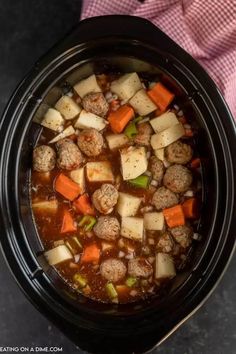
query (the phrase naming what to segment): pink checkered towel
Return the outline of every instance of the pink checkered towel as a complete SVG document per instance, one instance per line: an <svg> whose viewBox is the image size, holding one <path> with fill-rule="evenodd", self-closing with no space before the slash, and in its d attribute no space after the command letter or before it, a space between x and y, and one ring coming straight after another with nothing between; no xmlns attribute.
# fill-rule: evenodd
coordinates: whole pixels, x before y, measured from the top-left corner
<svg viewBox="0 0 236 354"><path fill-rule="evenodd" d="M82 14L82 19L95 16L116 14L133 15L143 17L151 21L161 29L189 53L205 68L221 90L236 120L236 17L236 0L147 0L140 2L137 0L84 0Z"/></svg>

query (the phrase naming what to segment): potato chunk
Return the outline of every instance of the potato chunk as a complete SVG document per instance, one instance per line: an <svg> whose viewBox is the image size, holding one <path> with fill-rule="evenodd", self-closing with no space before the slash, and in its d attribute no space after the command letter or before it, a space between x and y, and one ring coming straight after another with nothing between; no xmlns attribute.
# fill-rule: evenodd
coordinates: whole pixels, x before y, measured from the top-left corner
<svg viewBox="0 0 236 354"><path fill-rule="evenodd" d="M119 197L117 205L117 211L120 215L124 217L128 216L132 216L136 215L137 212L141 203L142 199L129 194L120 192L119 195Z"/></svg>
<svg viewBox="0 0 236 354"><path fill-rule="evenodd" d="M72 180L80 186L81 190L81 194L83 194L85 191L85 180L84 167L78 169L70 171L69 175Z"/></svg>
<svg viewBox="0 0 236 354"><path fill-rule="evenodd" d="M114 175L113 175L111 163L108 161L102 161L98 162L88 162L86 165L86 167L87 177L90 182L113 182L114 180Z"/></svg>
<svg viewBox="0 0 236 354"><path fill-rule="evenodd" d="M60 133L63 129L64 123L64 119L61 114L61 113L56 110L57 109L49 108L46 113L41 123L41 125L47 128L55 131Z"/></svg>
<svg viewBox="0 0 236 354"><path fill-rule="evenodd" d="M55 199L47 201L34 202L32 203L32 207L35 212L43 212L53 214L57 212L58 208L58 201Z"/></svg>
<svg viewBox="0 0 236 354"><path fill-rule="evenodd" d="M138 241L142 242L143 236L144 225L143 218L133 217L122 217L121 226L121 236Z"/></svg>
<svg viewBox="0 0 236 354"><path fill-rule="evenodd" d="M54 143L71 135L75 133L75 131L72 125L70 125L54 138L50 141L49 140L49 144L52 143Z"/></svg>
<svg viewBox="0 0 236 354"><path fill-rule="evenodd" d="M166 160L165 159L165 157L164 148L162 148L154 150L154 152L155 156L161 160L162 161Z"/></svg>
<svg viewBox="0 0 236 354"><path fill-rule="evenodd" d="M129 141L128 137L124 134L111 134L107 136L106 137L106 138L108 145L111 150L114 150L120 148L128 143Z"/></svg>
<svg viewBox="0 0 236 354"><path fill-rule="evenodd" d="M64 118L64 119L69 120L74 119L81 111L81 107L70 97L66 95L64 95L58 100L55 106L55 110L56 109L61 113Z"/></svg>
<svg viewBox="0 0 236 354"><path fill-rule="evenodd" d="M169 254L163 253L157 253L156 256L156 266L155 277L156 279L171 278L175 277L176 275L175 267L174 262L172 258Z"/></svg>
<svg viewBox="0 0 236 354"><path fill-rule="evenodd" d="M157 107L149 97L144 89L140 89L129 101L129 103L139 115L143 116L147 115L157 109Z"/></svg>
<svg viewBox="0 0 236 354"><path fill-rule="evenodd" d="M139 176L144 173L147 169L148 163L146 155L146 151L144 147L128 147L130 148L125 148L120 151L121 159L121 166L123 179L126 180L133 179Z"/></svg>
<svg viewBox="0 0 236 354"><path fill-rule="evenodd" d="M167 112L157 117L150 120L150 123L155 133L158 133L163 131L179 123L179 122L176 116L173 112Z"/></svg>
<svg viewBox="0 0 236 354"><path fill-rule="evenodd" d="M144 228L147 230L156 230L160 231L163 230L164 224L164 217L162 212L150 212L144 214Z"/></svg>
<svg viewBox="0 0 236 354"><path fill-rule="evenodd" d="M142 84L137 74L138 73L132 72L134 73L129 73L122 76L118 79L112 82L111 85L111 91L119 96L120 99L125 100L129 100L138 90L142 88Z"/></svg>
<svg viewBox="0 0 236 354"><path fill-rule="evenodd" d="M185 133L185 131L181 123L179 123L175 125L170 127L167 129L159 133L152 135L151 140L151 145L154 150L166 147L167 146L181 138Z"/></svg>
<svg viewBox="0 0 236 354"><path fill-rule="evenodd" d="M93 128L99 131L105 128L106 124L106 120L101 117L94 114L93 113L82 110L75 124L75 128L84 129L89 128Z"/></svg>
<svg viewBox="0 0 236 354"><path fill-rule="evenodd" d="M74 84L74 89L78 95L82 98L87 94L90 93L101 92L101 89L97 82L96 77L94 74L87 78L78 82L75 86Z"/></svg>
<svg viewBox="0 0 236 354"><path fill-rule="evenodd" d="M69 250L65 245L60 245L50 250L45 252L44 254L47 260L50 265L55 265L65 261L69 260L73 258L73 256Z"/></svg>

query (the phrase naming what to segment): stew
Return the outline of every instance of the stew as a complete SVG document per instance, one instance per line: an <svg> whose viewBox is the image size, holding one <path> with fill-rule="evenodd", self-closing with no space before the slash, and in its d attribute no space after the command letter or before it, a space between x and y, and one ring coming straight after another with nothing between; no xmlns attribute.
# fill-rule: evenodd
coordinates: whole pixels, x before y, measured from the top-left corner
<svg viewBox="0 0 236 354"><path fill-rule="evenodd" d="M194 144L195 131L176 103L176 97L162 82L147 80L144 75L133 72L121 75L93 75L80 81L66 94L57 101L54 107L48 109L41 122L43 129L33 153L31 191L33 213L38 232L45 248L44 254L49 263L73 289L97 301L121 303L133 302L160 293L184 267L189 256L193 241L200 236L194 231L199 218L201 195L201 163Z"/></svg>

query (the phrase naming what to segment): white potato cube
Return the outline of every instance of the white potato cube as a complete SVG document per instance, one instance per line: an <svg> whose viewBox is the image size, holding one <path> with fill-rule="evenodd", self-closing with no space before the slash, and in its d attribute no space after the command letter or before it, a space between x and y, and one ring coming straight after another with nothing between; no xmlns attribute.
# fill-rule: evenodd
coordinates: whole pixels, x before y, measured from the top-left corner
<svg viewBox="0 0 236 354"><path fill-rule="evenodd" d="M139 115L143 116L147 115L157 109L157 107L149 97L144 89L140 89L129 101L129 103Z"/></svg>
<svg viewBox="0 0 236 354"><path fill-rule="evenodd" d="M118 79L112 82L110 88L113 93L117 94L120 99L123 100L129 100L136 92L142 88L142 84L137 74L138 73L132 72L134 73L129 73L122 76Z"/></svg>
<svg viewBox="0 0 236 354"><path fill-rule="evenodd" d="M39 212L45 212L53 214L57 212L58 208L58 202L55 198L54 200L45 201L35 202L32 203L32 207L34 211Z"/></svg>
<svg viewBox="0 0 236 354"><path fill-rule="evenodd" d="M55 106L55 110L56 109L61 113L64 118L64 119L69 120L74 119L81 111L81 107L70 97L66 95L64 95L58 100Z"/></svg>
<svg viewBox="0 0 236 354"><path fill-rule="evenodd" d="M133 217L122 217L121 226L121 236L134 240L142 242L143 238L143 233L144 227L143 218Z"/></svg>
<svg viewBox="0 0 236 354"><path fill-rule="evenodd" d="M48 251L44 252L44 254L47 260L50 265L55 265L65 261L69 260L73 258L73 256L69 250L65 245L60 245Z"/></svg>
<svg viewBox="0 0 236 354"><path fill-rule="evenodd" d="M106 138L108 145L111 150L114 150L120 148L125 145L129 142L129 138L124 134L111 134L107 136L106 137Z"/></svg>
<svg viewBox="0 0 236 354"><path fill-rule="evenodd" d="M101 92L101 89L97 82L96 77L94 74L87 78L78 82L75 86L74 84L74 89L78 95L82 98L86 95L86 94L91 93Z"/></svg>
<svg viewBox="0 0 236 354"><path fill-rule="evenodd" d="M54 138L50 141L48 142L50 143L54 143L71 135L75 133L75 131L72 125L70 125Z"/></svg>
<svg viewBox="0 0 236 354"><path fill-rule="evenodd" d="M176 116L173 112L167 112L157 117L150 120L150 123L155 133L158 133L163 131L174 125L178 124L179 122Z"/></svg>
<svg viewBox="0 0 236 354"><path fill-rule="evenodd" d="M86 164L86 168L87 178L90 182L113 182L114 180L114 175L113 175L111 163L108 161L102 161L98 162L89 162Z"/></svg>
<svg viewBox="0 0 236 354"><path fill-rule="evenodd" d="M131 216L135 216L138 210L141 203L142 199L129 194L120 192L119 195L118 203L117 204L117 211L122 217Z"/></svg>
<svg viewBox="0 0 236 354"><path fill-rule="evenodd" d="M165 157L164 148L159 148L161 149L155 149L154 152L155 156L161 160L162 161L164 161Z"/></svg>
<svg viewBox="0 0 236 354"><path fill-rule="evenodd" d="M163 230L164 224L164 216L162 212L149 212L144 214L144 228L147 230L159 231Z"/></svg>
<svg viewBox="0 0 236 354"><path fill-rule="evenodd" d="M93 128L99 131L103 130L106 127L107 121L101 117L94 114L93 113L82 110L75 124L75 128L82 129Z"/></svg>
<svg viewBox="0 0 236 354"><path fill-rule="evenodd" d="M85 191L85 178L84 167L78 169L70 171L69 175L72 180L80 186L81 190L81 194L83 194Z"/></svg>
<svg viewBox="0 0 236 354"><path fill-rule="evenodd" d="M172 258L169 254L163 253L157 253L156 256L156 265L155 278L157 279L170 278L170 279L176 276L176 272L174 262Z"/></svg>
<svg viewBox="0 0 236 354"><path fill-rule="evenodd" d="M144 147L128 147L130 148L125 148L120 151L121 159L121 163L122 175L124 180L128 180L133 179L139 176L144 173L147 169L148 163L146 153L146 151Z"/></svg>
<svg viewBox="0 0 236 354"><path fill-rule="evenodd" d="M151 140L151 145L154 150L166 147L167 146L181 138L185 133L185 131L181 123L179 123L175 125L170 127L167 129L159 133L152 135Z"/></svg>
<svg viewBox="0 0 236 354"><path fill-rule="evenodd" d="M47 128L55 131L60 133L63 129L64 123L65 122L60 112L59 113L56 109L50 108L49 108L46 113L41 123L41 125Z"/></svg>

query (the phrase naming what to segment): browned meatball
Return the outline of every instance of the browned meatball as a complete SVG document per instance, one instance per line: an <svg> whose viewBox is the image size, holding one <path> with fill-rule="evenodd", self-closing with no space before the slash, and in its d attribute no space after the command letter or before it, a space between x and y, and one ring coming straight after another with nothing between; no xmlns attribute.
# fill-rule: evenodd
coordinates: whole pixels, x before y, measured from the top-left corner
<svg viewBox="0 0 236 354"><path fill-rule="evenodd" d="M83 161L83 157L78 147L72 140L66 138L57 142L56 145L58 156L57 163L58 167L62 169L71 170L76 168L80 166L80 165Z"/></svg>
<svg viewBox="0 0 236 354"><path fill-rule="evenodd" d="M192 242L192 239L193 231L189 226L185 225L176 227L170 229L170 231L176 242L182 246L180 247L186 248L190 246Z"/></svg>
<svg viewBox="0 0 236 354"><path fill-rule="evenodd" d="M46 145L43 145L36 147L33 152L33 168L35 171L42 172L46 172L50 171L55 167L56 159L56 154L54 150L50 147Z"/></svg>
<svg viewBox="0 0 236 354"><path fill-rule="evenodd" d="M152 275L153 271L152 265L144 258L135 258L128 261L128 274L131 276L138 277L147 278Z"/></svg>
<svg viewBox="0 0 236 354"><path fill-rule="evenodd" d="M102 262L100 266L100 272L103 277L107 280L115 283L121 280L125 277L127 270L125 265L121 260L114 258L109 258Z"/></svg>
<svg viewBox="0 0 236 354"><path fill-rule="evenodd" d="M90 129L86 129L79 133L77 141L77 143L82 152L88 156L98 156L102 151L102 150L104 143L103 136L96 129L92 128Z"/></svg>
<svg viewBox="0 0 236 354"><path fill-rule="evenodd" d="M148 146L150 145L150 141L152 133L152 128L149 123L146 122L144 123L137 124L137 128L138 132L135 138L134 137L134 142L139 145Z"/></svg>
<svg viewBox="0 0 236 354"><path fill-rule="evenodd" d="M154 179L159 183L157 184L161 184L161 182L163 178L164 172L164 166L162 161L155 156L152 156L150 159L150 171L152 174L153 179Z"/></svg>
<svg viewBox="0 0 236 354"><path fill-rule="evenodd" d="M102 239L104 239L108 241L112 241L116 240L119 236L120 232L120 225L118 220L116 217L106 216L100 216L96 224L93 229L96 236Z"/></svg>
<svg viewBox="0 0 236 354"><path fill-rule="evenodd" d="M159 210L171 207L179 203L179 197L174 193L168 189L164 187L160 187L154 194L152 199L152 203L153 203L157 210Z"/></svg>
<svg viewBox="0 0 236 354"><path fill-rule="evenodd" d="M165 233L161 235L159 240L157 244L157 250L158 252L169 253L173 251L175 246L175 244L170 234L171 233L166 232Z"/></svg>
<svg viewBox="0 0 236 354"><path fill-rule="evenodd" d="M87 95L83 97L82 101L82 105L85 110L87 111L95 114L102 117L105 117L108 111L109 107L109 106L103 94L104 93L88 93Z"/></svg>
<svg viewBox="0 0 236 354"><path fill-rule="evenodd" d="M117 190L113 185L109 184L103 184L100 188L95 191L92 196L92 200L93 204L98 211L103 214L107 214L111 213L118 200L119 194Z"/></svg>
<svg viewBox="0 0 236 354"><path fill-rule="evenodd" d="M175 142L171 144L165 148L165 156L167 160L171 163L181 164L185 164L189 162L191 160L193 153L191 146L188 145L178 140L178 141Z"/></svg>
<svg viewBox="0 0 236 354"><path fill-rule="evenodd" d="M180 193L184 192L188 190L192 182L192 175L190 171L185 167L184 166L175 164L171 166L167 169L165 174L163 180L164 185L167 187L172 191L176 193Z"/></svg>

